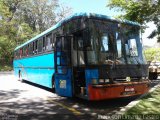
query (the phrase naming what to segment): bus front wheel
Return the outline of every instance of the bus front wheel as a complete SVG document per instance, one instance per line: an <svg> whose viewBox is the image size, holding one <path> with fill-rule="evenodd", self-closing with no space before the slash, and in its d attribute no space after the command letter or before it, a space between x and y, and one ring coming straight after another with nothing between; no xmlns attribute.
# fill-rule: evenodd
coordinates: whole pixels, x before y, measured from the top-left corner
<svg viewBox="0 0 160 120"><path fill-rule="evenodd" d="M153 78L155 80L157 80L158 76L158 74L156 73L154 73Z"/></svg>
<svg viewBox="0 0 160 120"><path fill-rule="evenodd" d="M157 73L155 73L149 72L149 79L152 80L156 80L158 76Z"/></svg>

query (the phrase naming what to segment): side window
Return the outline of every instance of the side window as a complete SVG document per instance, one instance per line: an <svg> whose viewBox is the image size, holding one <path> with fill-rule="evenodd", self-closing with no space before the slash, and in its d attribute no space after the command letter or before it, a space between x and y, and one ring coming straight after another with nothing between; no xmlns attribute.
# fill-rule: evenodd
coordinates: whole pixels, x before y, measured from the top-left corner
<svg viewBox="0 0 160 120"><path fill-rule="evenodd" d="M129 48L131 56L138 56L138 52L137 48L136 39L130 39L129 42Z"/></svg>
<svg viewBox="0 0 160 120"><path fill-rule="evenodd" d="M20 58L20 50L18 48L17 53L17 58Z"/></svg>
<svg viewBox="0 0 160 120"><path fill-rule="evenodd" d="M24 45L23 52L23 56L26 57L28 53L28 45L26 45L25 47Z"/></svg>
<svg viewBox="0 0 160 120"><path fill-rule="evenodd" d="M71 48L70 38L68 37L66 37L62 39L62 50L70 50Z"/></svg>
<svg viewBox="0 0 160 120"><path fill-rule="evenodd" d="M48 51L52 50L52 34L48 34L50 35L47 35L46 40L46 50Z"/></svg>
<svg viewBox="0 0 160 120"><path fill-rule="evenodd" d="M118 39L117 42L117 52L118 56L117 54L118 58L122 57L122 44L120 39Z"/></svg>
<svg viewBox="0 0 160 120"><path fill-rule="evenodd" d="M74 45L73 46L75 50L83 50L83 44L84 46L83 39L83 34L81 33L77 33L79 34L75 34L74 41Z"/></svg>
<svg viewBox="0 0 160 120"><path fill-rule="evenodd" d="M40 39L38 41L38 53L41 53L43 48L43 41L44 40Z"/></svg>
<svg viewBox="0 0 160 120"><path fill-rule="evenodd" d="M20 54L20 59L22 56L22 47L19 52Z"/></svg>
<svg viewBox="0 0 160 120"><path fill-rule="evenodd" d="M120 34L119 32L116 32L116 38L117 52L117 57L120 58L122 57L122 43L121 39Z"/></svg>
<svg viewBox="0 0 160 120"><path fill-rule="evenodd" d="M22 57L26 56L25 55L25 47L23 47L22 50Z"/></svg>
<svg viewBox="0 0 160 120"><path fill-rule="evenodd" d="M125 47L126 55L130 55L129 46L126 42L125 44Z"/></svg>
<svg viewBox="0 0 160 120"><path fill-rule="evenodd" d="M33 44L32 46L33 43L30 43L29 46L29 55L32 55L33 54L33 50L32 52L33 48Z"/></svg>
<svg viewBox="0 0 160 120"><path fill-rule="evenodd" d="M28 43L26 50L26 56L30 55L29 54L29 45Z"/></svg>
<svg viewBox="0 0 160 120"><path fill-rule="evenodd" d="M104 34L101 39L101 51L103 52L107 52L109 49L109 44L108 46L109 39L108 34Z"/></svg>
<svg viewBox="0 0 160 120"><path fill-rule="evenodd" d="M38 41L37 39L34 43L34 54L37 54L38 52Z"/></svg>
<svg viewBox="0 0 160 120"><path fill-rule="evenodd" d="M73 64L84 65L85 64L85 60L84 57L85 59L84 55L85 57L83 50L84 50L84 46L87 47L90 43L87 41L85 44L84 39L83 30L82 32L78 32L74 34L74 38L73 45L74 50L77 50L77 53L76 54L75 53L74 51L75 56L76 55L77 55L75 59L74 60L75 63Z"/></svg>
<svg viewBox="0 0 160 120"><path fill-rule="evenodd" d="M52 34L52 42L51 40L52 44L52 50L54 48L55 42L54 34Z"/></svg>
<svg viewBox="0 0 160 120"><path fill-rule="evenodd" d="M45 38L44 36L43 38L43 51L47 50L46 49Z"/></svg>
<svg viewBox="0 0 160 120"><path fill-rule="evenodd" d="M18 50L14 51L14 57L16 60L17 56L17 51Z"/></svg>
<svg viewBox="0 0 160 120"><path fill-rule="evenodd" d="M23 51L23 55L25 58L26 54L26 46L24 46Z"/></svg>
<svg viewBox="0 0 160 120"><path fill-rule="evenodd" d="M35 43L33 41L32 46L32 54L34 54L34 49Z"/></svg>
<svg viewBox="0 0 160 120"><path fill-rule="evenodd" d="M56 40L56 51L61 51L62 49L62 38L61 37L57 37Z"/></svg>
<svg viewBox="0 0 160 120"><path fill-rule="evenodd" d="M83 40L80 36L78 39L78 49L81 50L83 49Z"/></svg>

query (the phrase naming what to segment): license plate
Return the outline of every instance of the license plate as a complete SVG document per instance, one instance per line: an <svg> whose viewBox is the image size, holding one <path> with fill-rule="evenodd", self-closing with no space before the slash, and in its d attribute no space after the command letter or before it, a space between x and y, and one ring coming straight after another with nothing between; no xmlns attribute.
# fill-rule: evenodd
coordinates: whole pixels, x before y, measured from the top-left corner
<svg viewBox="0 0 160 120"><path fill-rule="evenodd" d="M126 86L124 90L126 92L131 92L135 91L135 88L132 86Z"/></svg>
<svg viewBox="0 0 160 120"><path fill-rule="evenodd" d="M126 86L124 89L124 93L123 91L122 95L128 95L135 94L135 88L132 86Z"/></svg>

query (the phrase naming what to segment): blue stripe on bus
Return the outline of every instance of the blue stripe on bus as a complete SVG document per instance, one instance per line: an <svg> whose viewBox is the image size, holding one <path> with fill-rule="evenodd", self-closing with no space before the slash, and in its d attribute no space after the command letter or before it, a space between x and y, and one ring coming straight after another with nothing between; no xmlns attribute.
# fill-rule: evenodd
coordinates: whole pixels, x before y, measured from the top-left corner
<svg viewBox="0 0 160 120"><path fill-rule="evenodd" d="M21 70L22 76L23 79L39 84L47 87L52 88L52 77L55 71L55 69L49 69L50 68L54 68L54 54L52 53L50 54L46 54L41 56L37 56L29 58L26 58L18 60L14 60L14 66L15 74L18 78L18 71ZM40 68L41 67L45 68L45 69L35 69L33 68L32 70L32 67ZM27 67L30 66L30 68ZM48 69L46 69L47 68L48 66Z"/></svg>

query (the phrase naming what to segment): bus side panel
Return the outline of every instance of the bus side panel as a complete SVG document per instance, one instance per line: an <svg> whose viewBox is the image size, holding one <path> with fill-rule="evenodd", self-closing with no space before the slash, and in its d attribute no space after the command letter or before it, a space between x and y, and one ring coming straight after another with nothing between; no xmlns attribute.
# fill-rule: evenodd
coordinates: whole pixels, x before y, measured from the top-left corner
<svg viewBox="0 0 160 120"><path fill-rule="evenodd" d="M46 54L39 56L35 56L28 58L24 58L19 60L15 60L14 63L15 75L18 76L18 71L20 70L22 74L22 78L28 81L34 82L34 83L51 88L52 88L52 77L54 73L55 69L54 71L54 54L52 53L48 54Z"/></svg>
<svg viewBox="0 0 160 120"><path fill-rule="evenodd" d="M17 62L18 61L14 60L13 63L14 74L17 80L19 76L18 77L19 73L18 75L19 68L15 67L15 66Z"/></svg>

